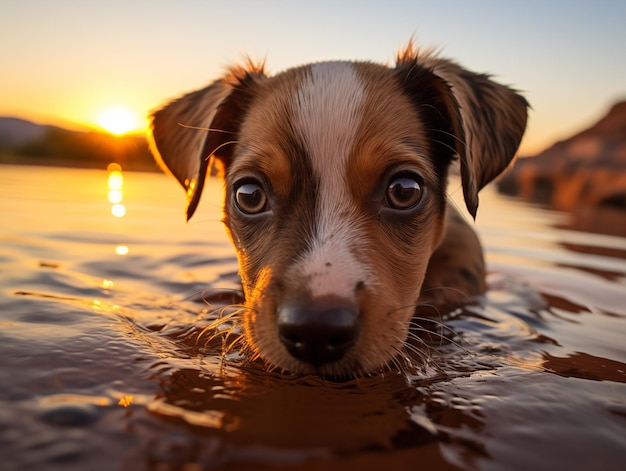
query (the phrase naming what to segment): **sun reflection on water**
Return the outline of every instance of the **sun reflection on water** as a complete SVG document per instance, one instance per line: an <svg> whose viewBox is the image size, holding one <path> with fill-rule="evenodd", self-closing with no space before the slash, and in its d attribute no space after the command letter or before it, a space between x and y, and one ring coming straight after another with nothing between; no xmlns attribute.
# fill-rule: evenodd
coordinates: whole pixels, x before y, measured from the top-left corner
<svg viewBox="0 0 626 471"><path fill-rule="evenodd" d="M115 217L121 218L125 216L126 212L126 207L122 204L123 194L122 189L123 187L124 179L121 166L116 163L112 163L107 166L108 176L108 186L109 190L108 195L108 201L112 204L111 211L112 215Z"/></svg>
<svg viewBox="0 0 626 471"><path fill-rule="evenodd" d="M120 203L113 204L111 208L111 212L113 216L120 218L124 217L126 213L126 209L124 205Z"/></svg>
<svg viewBox="0 0 626 471"><path fill-rule="evenodd" d="M118 404L119 406L124 407L128 407L133 404L133 395L125 395L119 399Z"/></svg>
<svg viewBox="0 0 626 471"><path fill-rule="evenodd" d="M111 190L121 190L123 183L123 176L121 168L118 164L110 164L108 167L109 174L108 178L109 188Z"/></svg>
<svg viewBox="0 0 626 471"><path fill-rule="evenodd" d="M123 218L126 214L126 206L122 203L123 199L123 192L124 178L121 166L116 163L111 163L107 166L108 178L108 200L111 204L111 214L117 218ZM129 250L128 245L120 244L115 247L114 251L118 255L124 256L128 254Z"/></svg>
<svg viewBox="0 0 626 471"><path fill-rule="evenodd" d="M111 280L106 279L102 280L102 288L106 289L111 288L114 286L114 282Z"/></svg>
<svg viewBox="0 0 626 471"><path fill-rule="evenodd" d="M108 195L108 199L110 203L115 204L121 203L122 199L122 191L118 189L110 189Z"/></svg>

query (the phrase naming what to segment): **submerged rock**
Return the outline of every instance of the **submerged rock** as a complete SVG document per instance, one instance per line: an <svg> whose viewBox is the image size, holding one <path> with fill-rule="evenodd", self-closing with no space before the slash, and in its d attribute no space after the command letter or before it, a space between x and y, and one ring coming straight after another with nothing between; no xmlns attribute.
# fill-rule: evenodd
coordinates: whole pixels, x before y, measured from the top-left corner
<svg viewBox="0 0 626 471"><path fill-rule="evenodd" d="M607 115L591 127L565 140L558 142L535 157L521 158L497 181L498 190L505 194L517 196L529 201L545 204L559 210L571 211L583 206L598 206L618 208L626 210L626 101L615 104Z"/></svg>

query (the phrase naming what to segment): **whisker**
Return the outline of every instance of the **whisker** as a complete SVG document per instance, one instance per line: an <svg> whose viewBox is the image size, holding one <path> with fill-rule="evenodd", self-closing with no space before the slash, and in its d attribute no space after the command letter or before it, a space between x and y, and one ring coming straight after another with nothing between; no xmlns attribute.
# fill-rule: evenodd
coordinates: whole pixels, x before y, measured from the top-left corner
<svg viewBox="0 0 626 471"><path fill-rule="evenodd" d="M244 299L242 292L239 290L231 288L221 288L213 294L208 294L210 290L209 289L205 289L200 292L203 300L208 306L212 306L212 303L221 303L227 301L231 305L243 305ZM225 299L227 295L230 296L230 299Z"/></svg>
<svg viewBox="0 0 626 471"><path fill-rule="evenodd" d="M226 146L228 145L237 144L238 141L234 140L230 140L232 141L227 141L221 144L216 148L212 150L210 154L206 157L206 160L208 160L216 153L221 149Z"/></svg>
<svg viewBox="0 0 626 471"><path fill-rule="evenodd" d="M427 131L440 133L452 138L464 146L466 146L466 142L451 132L439 129L427 129L429 130Z"/></svg>
<svg viewBox="0 0 626 471"><path fill-rule="evenodd" d="M394 356L385 364L385 368L398 371L409 375L428 368L432 369L439 374L445 374L448 360L440 348L449 345L457 349L465 355L472 355L472 352L459 341L458 333L451 327L444 322L444 314L440 311L441 306L426 302L422 302L415 305L402 306L389 311L389 314L407 309L430 308L435 314L431 316L414 315L409 322L406 340L398 339L398 343L403 346L394 348ZM431 289L455 289L453 288L443 287Z"/></svg>
<svg viewBox="0 0 626 471"><path fill-rule="evenodd" d="M444 142L437 139L433 139L432 142L434 142L443 146L455 154L457 153L457 149Z"/></svg>
<svg viewBox="0 0 626 471"><path fill-rule="evenodd" d="M470 302L472 298L463 291L457 288L446 286L439 286L437 287L432 287L424 290L422 293L429 293L438 290L448 290L461 295L461 298L466 302ZM419 307L424 306L431 307L437 309L433 304L429 303L421 303L416 306ZM455 304L459 303L455 301Z"/></svg>
<svg viewBox="0 0 626 471"><path fill-rule="evenodd" d="M196 345L199 343L201 338L205 337L204 346L205 349L216 348L211 346L217 339L221 339L221 344L220 351L221 357L220 368L223 373L227 365L226 355L235 349L240 345L243 347L239 349L242 353L246 350L247 344L245 336L241 331L242 323L242 314L251 308L241 304L229 304L212 311L216 318L201 330L196 337ZM213 306L207 299L203 298L207 305ZM231 291L239 298L239 293L235 290ZM223 297L223 293L218 293L217 298Z"/></svg>
<svg viewBox="0 0 626 471"><path fill-rule="evenodd" d="M174 307L176 302L178 302L193 301L196 297L200 296L200 298L203 294L205 290L199 290L191 293L178 299L178 301L170 303L167 307L170 308Z"/></svg>
<svg viewBox="0 0 626 471"><path fill-rule="evenodd" d="M433 319L419 317L415 317L410 321L409 326L415 329L426 331L437 336L445 336L444 332L447 332L451 334L457 334L451 327L447 326L444 322ZM428 329L422 324L419 322L432 324L440 331L438 333L432 330Z"/></svg>
<svg viewBox="0 0 626 471"><path fill-rule="evenodd" d="M436 332L419 325L412 325L408 336L417 336L418 331L419 332L430 335L436 337L440 339L438 346L442 346L444 343L444 341L460 349L466 353L471 353L462 345L457 341L453 338L459 336L455 330L444 324L439 325L441 332ZM411 337L415 340L417 340L417 337ZM420 338L419 340L423 342L423 339Z"/></svg>
<svg viewBox="0 0 626 471"><path fill-rule="evenodd" d="M188 129L204 131L211 132L215 132L229 134L237 134L234 132L215 128L208 128L191 125L186 124L178 122L178 126Z"/></svg>
<svg viewBox="0 0 626 471"><path fill-rule="evenodd" d="M398 371L403 372L404 371L403 366L400 362L399 358L398 358L401 353L398 349L397 353L399 354L393 356L385 365L385 369L386 367L388 371L393 371L394 369Z"/></svg>
<svg viewBox="0 0 626 471"><path fill-rule="evenodd" d="M417 358L421 364L427 363L430 358L432 357L431 352L429 348L421 349L417 347L410 344L404 345L404 351L409 352L409 355L407 356L407 360L411 359L414 354ZM411 366L415 367L412 361L407 361Z"/></svg>
<svg viewBox="0 0 626 471"><path fill-rule="evenodd" d="M238 343L244 340L243 334L241 335L238 336L238 337L225 347L225 353L227 353Z"/></svg>

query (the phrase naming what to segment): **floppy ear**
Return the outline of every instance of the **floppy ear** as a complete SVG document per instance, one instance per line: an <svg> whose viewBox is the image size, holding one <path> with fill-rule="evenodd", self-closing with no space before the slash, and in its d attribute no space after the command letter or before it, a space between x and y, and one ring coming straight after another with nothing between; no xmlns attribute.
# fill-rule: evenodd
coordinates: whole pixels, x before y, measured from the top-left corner
<svg viewBox="0 0 626 471"><path fill-rule="evenodd" d="M216 157L226 165L232 154L232 144L236 143L240 123L246 108L251 98L250 87L256 76L262 74L262 66L257 69L248 71L241 69L233 70L231 76L217 81L205 88L185 95L152 114L150 131L148 137L151 150L157 162L164 171L173 175L184 188L187 194L187 221L191 218L198 205L211 158Z"/></svg>
<svg viewBox="0 0 626 471"><path fill-rule="evenodd" d="M452 121L449 126L454 136L454 147L459 156L464 198L469 212L475 218L478 205L478 191L502 172L509 164L513 158L521 141L526 126L528 102L513 90L490 80L489 76L470 72L450 61L426 53L423 58L410 46L398 55L398 66L406 66L410 63L413 67L425 68L444 81L449 88L441 93L453 95L442 98L446 108L445 112Z"/></svg>

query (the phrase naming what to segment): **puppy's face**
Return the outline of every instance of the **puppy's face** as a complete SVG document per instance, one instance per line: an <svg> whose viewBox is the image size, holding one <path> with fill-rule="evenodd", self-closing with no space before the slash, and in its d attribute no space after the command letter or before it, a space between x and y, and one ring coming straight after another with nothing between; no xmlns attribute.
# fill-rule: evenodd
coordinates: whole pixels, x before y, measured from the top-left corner
<svg viewBox="0 0 626 471"><path fill-rule="evenodd" d="M239 255L242 280L248 306L244 323L249 341L268 362L294 372L340 375L373 370L388 362L402 348L430 255L441 237L445 203L444 187L445 173L435 165L427 132L390 69L375 64L318 63L268 79L259 85L240 129L238 143L226 174L225 221ZM326 316L341 318L338 326L322 318ZM327 329L328 334L310 332Z"/></svg>
<svg viewBox="0 0 626 471"><path fill-rule="evenodd" d="M458 152L466 165L472 166L464 147L465 131L471 128L461 115L459 103L447 80L432 72L432 67L416 67L415 59L399 63L395 69L369 63L329 62L299 67L268 79L258 71L239 74L234 86L215 84L194 100L198 108L214 102L203 123L216 130L203 138L160 137L173 120L188 117L191 103L183 98L155 115L153 140L162 160L189 191L191 212L195 208L206 168L203 160L189 163L164 156L175 147L215 156L225 167L224 222L237 250L246 305L243 315L246 340L252 349L272 365L296 373L343 377L372 372L392 362L404 345L430 257L442 238L446 205L445 188L448 165ZM472 196L484 178L464 174L464 190Z"/></svg>

